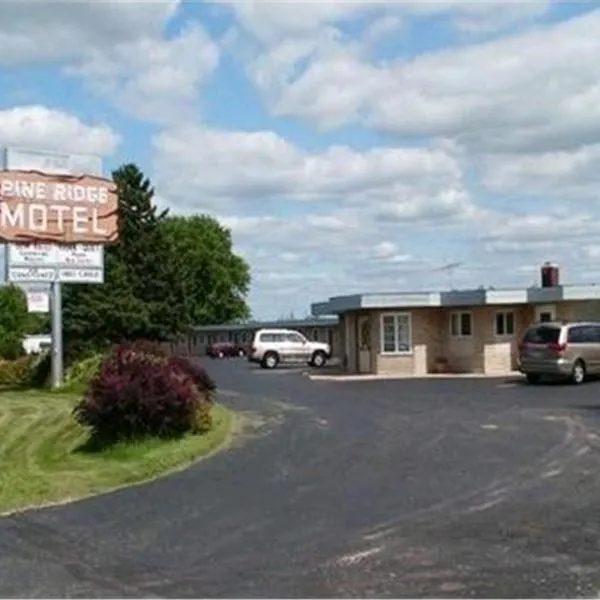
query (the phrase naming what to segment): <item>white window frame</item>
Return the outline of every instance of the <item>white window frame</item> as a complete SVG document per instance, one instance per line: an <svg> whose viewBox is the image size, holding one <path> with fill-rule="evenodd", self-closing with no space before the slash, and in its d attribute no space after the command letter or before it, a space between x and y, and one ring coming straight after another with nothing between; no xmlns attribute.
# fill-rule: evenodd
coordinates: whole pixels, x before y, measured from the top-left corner
<svg viewBox="0 0 600 600"><path fill-rule="evenodd" d="M472 311L452 311L449 316L449 320L448 324L450 337L455 338L467 339L473 337L474 327L474 322L473 315ZM470 334L462 334L462 315L468 315L470 322ZM452 321L455 314L458 321L458 333L453 333L452 328Z"/></svg>
<svg viewBox="0 0 600 600"><path fill-rule="evenodd" d="M514 337L516 333L516 329L515 312L512 310L503 310L495 312L494 325L493 324L495 337L502 338L510 338ZM507 315L512 314L513 330L509 334L507 331ZM504 333L500 333L497 328L498 320L498 315L501 315L503 320L504 328Z"/></svg>
<svg viewBox="0 0 600 600"><path fill-rule="evenodd" d="M380 354L387 356L408 356L413 354L412 325L412 317L411 313L403 312L395 312L393 313L384 313L380 315ZM394 325L395 351L385 351L384 338L384 318L394 318ZM399 330L398 325L398 318L406 318L408 323L408 340L409 350L398 350L398 334Z"/></svg>

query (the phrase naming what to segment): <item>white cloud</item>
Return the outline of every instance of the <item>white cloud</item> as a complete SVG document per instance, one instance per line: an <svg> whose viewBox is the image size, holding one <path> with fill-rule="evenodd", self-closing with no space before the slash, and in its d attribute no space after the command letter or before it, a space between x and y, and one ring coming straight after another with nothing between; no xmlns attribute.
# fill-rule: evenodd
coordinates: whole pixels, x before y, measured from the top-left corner
<svg viewBox="0 0 600 600"><path fill-rule="evenodd" d="M496 193L559 199L564 202L595 201L600 205L600 144L593 144L579 147L571 151L557 151L534 154L498 154L487 156L483 162L483 183L490 190Z"/></svg>
<svg viewBox="0 0 600 600"><path fill-rule="evenodd" d="M138 118L162 121L181 121L197 118L199 95L202 84L212 75L219 62L219 49L199 25L191 25L175 37L168 39L145 36L115 44L110 48L90 50L80 64L67 70L72 74L80 75L93 90Z"/></svg>
<svg viewBox="0 0 600 600"><path fill-rule="evenodd" d="M163 131L154 140L154 183L173 209L180 212L210 211L231 229L236 247L252 266L255 279L254 301L271 305L275 301L294 306L307 305L317 296L355 291L380 284L385 287L402 285L406 277L429 271L440 262L435 245L419 250L402 243L414 230L416 222L427 236L432 227L471 224L477 209L463 187L461 166L454 155L443 147L419 148L378 147L362 151L336 145L321 151L308 152L270 131L247 132L188 127ZM385 210L394 210L393 218L382 216Z"/></svg>
<svg viewBox="0 0 600 600"><path fill-rule="evenodd" d="M394 33L397 33L404 28L404 22L400 16L396 15L386 15L376 19L371 23L368 26L363 36L363 40L367 47L378 42Z"/></svg>
<svg viewBox="0 0 600 600"><path fill-rule="evenodd" d="M377 243L373 249L373 257L377 259L388 259L394 256L398 253L398 249L396 244L392 242L388 241L384 241Z"/></svg>
<svg viewBox="0 0 600 600"><path fill-rule="evenodd" d="M461 187L461 169L455 158L443 149L379 147L360 152L345 146L333 146L321 152L308 153L271 131L244 132L222 131L189 126L185 128L164 131L155 137L155 173L163 194L179 207L191 206L222 207L224 201L237 202L236 206L248 208L256 201L280 203L290 201L321 203L335 200L337 207L361 206L368 202L373 209L385 204L396 208L396 220L402 220L402 210L406 211L406 219L414 219L419 203L428 202L428 212L435 213L436 197L445 214L468 209L468 199Z"/></svg>
<svg viewBox="0 0 600 600"><path fill-rule="evenodd" d="M107 156L113 153L121 141L120 136L105 124L89 125L82 122L76 117L59 110L54 110L41 105L15 107L0 111L0 147L12 146L38 150L59 151Z"/></svg>
<svg viewBox="0 0 600 600"><path fill-rule="evenodd" d="M569 242L568 237L583 237L597 235L600 230L600 223L593 219L590 213L571 214L553 211L539 214L532 213L515 215L504 215L504 219L491 216L496 224L489 223L484 235L489 239L496 239L518 241L542 241L549 240L560 241L559 231L569 234L561 237Z"/></svg>
<svg viewBox="0 0 600 600"><path fill-rule="evenodd" d="M248 72L275 114L298 116L320 127L337 127L357 120L387 133L402 136L430 136L451 138L472 149L505 152L571 148L585 141L597 140L600 130L600 35L600 9L561 23L544 26L479 44L423 54L409 60L399 59L380 65L373 64L356 43L348 43L331 27L320 29L318 48L303 38L269 46L252 62Z"/></svg>
<svg viewBox="0 0 600 600"><path fill-rule="evenodd" d="M106 49L125 41L131 41L139 36L160 35L166 22L173 17L179 5L179 0L155 0L151 2L107 1L95 1L3 0L2 5L2 17L0 21L0 64L15 65L38 62L53 62L77 59L88 49Z"/></svg>
<svg viewBox="0 0 600 600"><path fill-rule="evenodd" d="M380 70L381 79L387 79L380 94L368 105L373 125L386 131L404 135L431 135L452 137L469 146L493 150L567 148L600 135L600 88L597 83L600 73L600 38L595 34L600 26L600 10L560 24L538 29L476 46L424 55L408 63L400 61L388 70Z"/></svg>
<svg viewBox="0 0 600 600"><path fill-rule="evenodd" d="M2 3L2 17L0 21L0 64L13 65L52 63L62 66L67 74L80 76L91 90L137 118L159 121L196 119L201 87L217 67L220 51L198 22L188 20L183 30L168 36L164 29L180 7L180 0L154 0L150 2L133 2L122 0L84 2L61 0L9 0Z"/></svg>
<svg viewBox="0 0 600 600"><path fill-rule="evenodd" d="M480 1L450 0L433 1L413 0L394 1L376 0L354 0L350 1L326 0L303 2L301 10L296 10L298 3L294 0L246 0L242 2L235 0L222 0L218 3L230 6L242 26L264 43L273 44L291 36L309 36L324 26L352 20L368 15L372 17L383 18L390 16L414 16L421 17L441 15L448 15L452 17L459 28L492 28L493 21L497 21L500 28L545 12L550 3L545 0L535 0L526 3L509 0L492 0Z"/></svg>

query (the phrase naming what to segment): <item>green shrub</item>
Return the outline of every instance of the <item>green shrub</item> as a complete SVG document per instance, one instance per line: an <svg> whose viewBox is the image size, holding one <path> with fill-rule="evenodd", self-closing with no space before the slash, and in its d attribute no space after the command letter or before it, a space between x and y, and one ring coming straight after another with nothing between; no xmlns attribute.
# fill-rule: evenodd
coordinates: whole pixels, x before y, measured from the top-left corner
<svg viewBox="0 0 600 600"><path fill-rule="evenodd" d="M0 360L0 385L5 386L25 387L29 385L31 370L34 358L26 355L14 360Z"/></svg>
<svg viewBox="0 0 600 600"><path fill-rule="evenodd" d="M47 351L33 357L30 366L28 386L36 388L42 388L49 385L51 376L52 362L51 352Z"/></svg>
<svg viewBox="0 0 600 600"><path fill-rule="evenodd" d="M99 353L75 362L67 369L65 377L64 388L75 391L85 391L91 381L97 374L101 366L104 359L104 355Z"/></svg>
<svg viewBox="0 0 600 600"><path fill-rule="evenodd" d="M0 356L2 359L11 361L19 358L25 355L22 339L18 334L6 333L4 335L0 335Z"/></svg>

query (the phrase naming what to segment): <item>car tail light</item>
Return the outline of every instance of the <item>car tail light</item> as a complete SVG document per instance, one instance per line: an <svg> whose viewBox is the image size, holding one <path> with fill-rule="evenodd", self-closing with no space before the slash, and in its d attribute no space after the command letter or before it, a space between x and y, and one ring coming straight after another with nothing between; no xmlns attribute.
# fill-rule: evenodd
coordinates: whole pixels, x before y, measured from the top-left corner
<svg viewBox="0 0 600 600"><path fill-rule="evenodd" d="M567 344L563 343L549 343L547 347L548 347L549 350L555 354L559 355L563 353L567 348Z"/></svg>

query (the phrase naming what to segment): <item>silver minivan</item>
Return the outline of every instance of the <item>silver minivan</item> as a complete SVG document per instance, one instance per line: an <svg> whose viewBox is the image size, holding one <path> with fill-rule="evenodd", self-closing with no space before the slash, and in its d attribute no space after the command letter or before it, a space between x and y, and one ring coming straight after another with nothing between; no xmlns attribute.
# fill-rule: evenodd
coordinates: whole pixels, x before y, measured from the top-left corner
<svg viewBox="0 0 600 600"><path fill-rule="evenodd" d="M600 322L549 322L537 324L528 328L519 345L519 370L525 374L529 383L538 383L543 376L547 376L570 379L575 384L582 384L588 375L600 375Z"/></svg>

